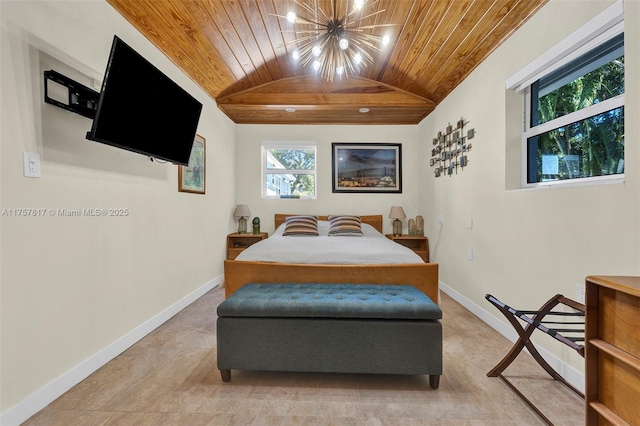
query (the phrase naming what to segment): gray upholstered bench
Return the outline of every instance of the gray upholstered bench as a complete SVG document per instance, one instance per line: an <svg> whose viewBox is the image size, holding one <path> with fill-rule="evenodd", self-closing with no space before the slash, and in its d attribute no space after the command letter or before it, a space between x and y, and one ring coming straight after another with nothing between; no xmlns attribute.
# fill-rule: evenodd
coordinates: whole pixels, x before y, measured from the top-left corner
<svg viewBox="0 0 640 426"><path fill-rule="evenodd" d="M225 382L230 380L232 369L274 371L322 372L429 375L431 388L438 389L442 366L442 311L430 298L412 286L400 285L338 284L312 283L308 284L246 284L218 306L217 335L217 365Z"/></svg>

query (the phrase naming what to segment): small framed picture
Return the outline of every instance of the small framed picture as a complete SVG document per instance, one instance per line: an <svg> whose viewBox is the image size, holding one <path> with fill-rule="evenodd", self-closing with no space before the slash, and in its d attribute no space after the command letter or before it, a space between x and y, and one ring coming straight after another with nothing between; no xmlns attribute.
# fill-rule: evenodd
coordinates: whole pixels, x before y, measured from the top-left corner
<svg viewBox="0 0 640 426"><path fill-rule="evenodd" d="M197 134L196 133L189 161L188 166L178 166L178 188L179 192L184 192L200 194L205 194L205 183L206 179L205 168L206 161L205 144L205 138Z"/></svg>

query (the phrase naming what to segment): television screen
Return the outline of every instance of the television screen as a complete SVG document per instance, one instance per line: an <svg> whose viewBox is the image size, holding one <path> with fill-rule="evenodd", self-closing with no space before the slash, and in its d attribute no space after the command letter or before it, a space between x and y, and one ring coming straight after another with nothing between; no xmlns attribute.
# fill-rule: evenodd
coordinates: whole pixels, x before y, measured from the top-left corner
<svg viewBox="0 0 640 426"><path fill-rule="evenodd" d="M96 113L91 130L87 135L87 139L103 143L174 163L184 165L188 163L202 107L201 103L194 98L115 35L106 69Z"/></svg>

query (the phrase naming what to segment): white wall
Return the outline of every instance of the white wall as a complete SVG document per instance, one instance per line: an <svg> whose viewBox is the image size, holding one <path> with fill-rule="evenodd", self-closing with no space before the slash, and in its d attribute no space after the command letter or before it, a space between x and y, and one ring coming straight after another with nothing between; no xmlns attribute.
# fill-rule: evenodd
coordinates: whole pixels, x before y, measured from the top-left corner
<svg viewBox="0 0 640 426"><path fill-rule="evenodd" d="M383 229L385 233L392 233L392 220L387 218L392 205L402 205L407 217L403 222L405 233L407 232L407 219L425 213L418 210L418 194L422 183L416 180L420 168L417 126L321 126L237 125L236 130L236 186L238 203L247 204L252 214L261 218L261 231L272 233L274 229L274 213L314 214L384 214ZM332 193L331 164L331 142L381 142L402 144L402 194L354 194ZM261 145L262 141L315 141L317 146L317 200L291 199L261 199Z"/></svg>
<svg viewBox="0 0 640 426"><path fill-rule="evenodd" d="M118 341L160 314L169 312L181 300L221 281L226 234L234 229L231 214L235 202L234 173L234 125L218 109L213 101L104 1L1 1L1 68L1 208L81 209L86 208L128 208L127 217L61 217L57 216L17 217L5 212L1 219L1 411L5 413L47 387ZM42 70L51 66L90 86L93 77L101 80L114 34L119 36L204 104L198 132L207 139L207 195L197 195L177 192L177 166L153 163L143 156L85 140L92 121L43 102ZM39 152L43 177L36 179L22 177L22 151Z"/></svg>
<svg viewBox="0 0 640 426"><path fill-rule="evenodd" d="M640 39L638 27L640 2L625 1L625 52L626 74L625 141L626 178L624 184L533 190L505 190L505 127L505 80L525 65L611 4L611 1L556 1L552 0L490 56L420 124L422 164L426 165L430 157L431 139L450 122L465 117L477 132L469 158L469 167L454 177L433 178L432 167L421 167L419 180L429 182L426 190L420 189L420 208L429 219L425 227L429 236L437 236L437 215L443 212L444 218L436 260L440 265L440 281L470 305L505 323L500 313L483 298L489 292L511 306L523 309L535 309L558 292L575 299L577 284L583 284L587 275L640 275L640 132L638 121L640 106ZM534 333L534 341L579 372L584 372L584 360L567 347L540 333ZM466 260L468 246L473 248L473 261ZM473 218L473 230L465 229ZM437 238L431 238L432 249Z"/></svg>

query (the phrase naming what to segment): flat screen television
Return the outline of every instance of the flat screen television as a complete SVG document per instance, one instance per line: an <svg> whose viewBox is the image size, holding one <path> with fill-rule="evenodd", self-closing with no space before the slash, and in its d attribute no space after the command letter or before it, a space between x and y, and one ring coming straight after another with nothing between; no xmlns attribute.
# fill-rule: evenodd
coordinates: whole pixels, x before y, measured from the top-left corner
<svg viewBox="0 0 640 426"><path fill-rule="evenodd" d="M96 112L91 131L87 133L87 139L106 144L177 164L184 165L188 163L202 108L202 104L179 86L119 38L114 36Z"/></svg>

